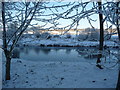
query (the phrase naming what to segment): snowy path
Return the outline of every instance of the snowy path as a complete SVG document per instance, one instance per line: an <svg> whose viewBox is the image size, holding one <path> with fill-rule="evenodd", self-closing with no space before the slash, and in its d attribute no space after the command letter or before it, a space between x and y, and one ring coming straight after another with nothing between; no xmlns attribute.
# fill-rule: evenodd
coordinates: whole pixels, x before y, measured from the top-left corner
<svg viewBox="0 0 120 90"><path fill-rule="evenodd" d="M101 69L97 68L94 63L82 62L38 62L22 60L13 59L12 64L12 73L11 80L6 82L4 80L3 88L114 88L116 87L118 71L117 72L117 67L116 67L112 69L106 69L108 68Z"/></svg>

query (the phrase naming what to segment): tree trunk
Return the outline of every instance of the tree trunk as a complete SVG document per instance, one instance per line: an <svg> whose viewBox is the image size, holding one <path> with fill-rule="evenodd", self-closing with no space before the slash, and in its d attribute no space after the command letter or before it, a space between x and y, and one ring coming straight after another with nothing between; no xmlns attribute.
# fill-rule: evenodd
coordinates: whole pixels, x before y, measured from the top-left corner
<svg viewBox="0 0 120 90"><path fill-rule="evenodd" d="M99 12L99 16L100 30L100 34L99 47L99 52L98 56L97 61L96 63L99 68L102 69L102 67L98 64L102 61L100 60L102 56L102 52L104 43L103 44L104 40L104 34L103 21L103 16L101 12L102 11L102 7L101 4L102 6L101 0L99 3L98 1L98 6L100 13Z"/></svg>
<svg viewBox="0 0 120 90"><path fill-rule="evenodd" d="M120 90L120 69L119 71L118 78L116 90Z"/></svg>
<svg viewBox="0 0 120 90"><path fill-rule="evenodd" d="M103 44L104 40L104 34L103 21L103 17L102 13L99 13L99 17L100 27L100 37L99 46L99 50L103 50L103 46L104 42ZM102 5L100 1L99 3L98 1L99 11L102 11L102 6L100 5Z"/></svg>
<svg viewBox="0 0 120 90"><path fill-rule="evenodd" d="M11 63L11 59L12 58L8 57L6 59L6 77L5 75L6 79L6 80L10 80L10 69Z"/></svg>
<svg viewBox="0 0 120 90"><path fill-rule="evenodd" d="M116 22L117 26L118 38L120 42L120 31L119 26L120 22L118 18ZM117 6L116 4L117 8L116 13L117 17L119 17L119 8L118 10L119 4L120 2L117 2Z"/></svg>
<svg viewBox="0 0 120 90"><path fill-rule="evenodd" d="M119 68L118 80L117 83L116 90L120 90L120 56L118 51L118 56L119 64L118 62ZM120 31L119 26L120 22L118 18L116 22L117 26L116 28L117 28L119 43L120 41ZM119 9L116 10L117 18L119 15ZM120 2L116 2L117 9L119 6Z"/></svg>
<svg viewBox="0 0 120 90"><path fill-rule="evenodd" d="M118 70L119 68L118 79L116 89L116 90L120 90L120 49L118 52L118 61L119 59L118 63L119 67Z"/></svg>
<svg viewBox="0 0 120 90"><path fill-rule="evenodd" d="M5 17L5 2L2 2L2 16L3 30L3 49L5 54L6 60L6 74L5 78L6 80L10 80L10 66L11 62L10 53L7 49L7 46L8 48L6 41L7 43L6 36L6 29L5 25L6 27L5 22L6 22Z"/></svg>

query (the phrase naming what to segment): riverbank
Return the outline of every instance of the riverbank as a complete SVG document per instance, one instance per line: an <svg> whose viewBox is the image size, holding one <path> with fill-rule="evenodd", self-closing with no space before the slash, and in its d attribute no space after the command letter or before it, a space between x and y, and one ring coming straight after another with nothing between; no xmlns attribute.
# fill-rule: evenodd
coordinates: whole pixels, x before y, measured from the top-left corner
<svg viewBox="0 0 120 90"><path fill-rule="evenodd" d="M37 39L29 38L26 38L22 39L20 42L19 40L18 46L22 45L23 46L41 46L46 47L44 46L51 47L99 47L99 41L80 41L73 39L59 39L61 38L54 39L56 38L52 39L43 39L45 40L41 39ZM118 48L119 46L120 45L116 42L111 40L109 41L104 41L104 46L105 48L109 47Z"/></svg>
<svg viewBox="0 0 120 90"><path fill-rule="evenodd" d="M59 38L55 39L57 38L49 39L39 39L29 38L25 38L21 40L17 43L17 46L36 46L40 47L38 46L47 47L99 47L99 41L79 41L75 39L61 39ZM110 41L104 41L104 48L109 48L110 47L115 48L119 48L120 46L118 41L108 40ZM0 39L0 47L2 47L2 43L3 45L2 40L2 39ZM12 43L8 44L11 45L11 44Z"/></svg>

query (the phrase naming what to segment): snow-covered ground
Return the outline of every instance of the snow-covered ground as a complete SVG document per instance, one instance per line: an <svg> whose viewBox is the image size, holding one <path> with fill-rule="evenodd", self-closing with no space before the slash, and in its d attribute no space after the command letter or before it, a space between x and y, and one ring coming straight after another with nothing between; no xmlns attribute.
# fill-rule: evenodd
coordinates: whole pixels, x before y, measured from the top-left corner
<svg viewBox="0 0 120 90"><path fill-rule="evenodd" d="M11 72L11 80L7 81L4 81L5 73L5 62L3 58L2 67L3 65L2 71L3 69L2 73L3 77L1 78L3 79L2 86L4 88L115 88L117 83L118 75L118 66L116 65L115 67L109 68L104 67L104 69L100 69L96 67L96 63L94 62L62 62L58 61L54 62L51 61L47 62L38 62L26 60L16 59L12 59ZM98 45L98 42L88 41L78 41L70 39L59 39L57 38L45 40L29 38L24 38L18 43L29 45L38 46L42 44L45 45L58 45L63 46L61 45L78 46L76 45L83 46L94 46ZM116 46L117 44L111 41L105 41L105 45L110 46ZM0 58L2 57L1 55Z"/></svg>
<svg viewBox="0 0 120 90"><path fill-rule="evenodd" d="M41 62L29 61L17 59L13 59L12 61L11 74L11 80L9 81L3 81L3 88L114 88L116 87L118 74L117 66L112 68L107 68L101 69L97 68L95 63L83 62ZM5 63L6 62L3 62L3 66Z"/></svg>

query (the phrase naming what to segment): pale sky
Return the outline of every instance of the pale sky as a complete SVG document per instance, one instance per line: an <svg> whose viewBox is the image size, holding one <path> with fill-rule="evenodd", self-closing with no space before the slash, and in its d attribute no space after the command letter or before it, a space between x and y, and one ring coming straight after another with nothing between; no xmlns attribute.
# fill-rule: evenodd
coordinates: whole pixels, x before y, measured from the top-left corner
<svg viewBox="0 0 120 90"><path fill-rule="evenodd" d="M78 29L92 28L91 27L91 26L88 21L87 18L83 18L85 19L81 19L79 23ZM99 15L97 14L95 14L89 17L92 18L92 19L97 21L93 22L95 21L91 21L91 22L94 27L99 29ZM67 20L61 19L57 21L61 24L57 26L62 27L69 25L71 22L71 20ZM49 6L52 6L53 4L57 6L58 5L60 4L55 2L50 2ZM69 8L64 8L64 10L60 9L57 10L59 10L58 13L61 12L62 12L68 9ZM87 8L91 8L92 6L92 4L88 4ZM47 13L45 14L50 13L49 9L47 12L47 9L45 13ZM36 22L40 25L41 25L44 23ZM52 25L50 24L49 24L45 27L49 27ZM66 2L62 2L62 4L68 3L67 0ZM70 14L73 15L74 15L74 11L73 13ZM35 24L35 21L31 22L33 23L34 22ZM48 17L44 17L42 18L46 18ZM105 28L107 27L105 26L104 26Z"/></svg>
<svg viewBox="0 0 120 90"><path fill-rule="evenodd" d="M80 20L79 23L78 29L92 28L91 27L91 26L88 21L87 18L84 18ZM95 21L91 21L91 22L94 27L99 29L99 15L97 14L95 14L89 17L92 18L92 19L97 21L93 22ZM71 21L73 20L60 19L56 21L59 22L59 26L58 24L59 28L64 27L72 23ZM67 3L67 4L71 1L69 0L69 2L65 1L61 2L61 3L55 2L57 0L54 0L54 2L50 2L51 3L47 4L47 8L48 6L52 6L54 4L56 6L60 4L60 5L63 4L62 5ZM61 13L65 11L71 7L65 7L64 10L60 8L59 10L58 8L58 12L55 11L57 10L53 9L53 10L55 13ZM41 26L45 24L45 23L38 21L33 20L31 23L34 24L38 23L39 26ZM52 12L48 9L46 10L44 10L46 15L51 13ZM41 18L40 16L40 20L42 18L43 19L50 18L50 16L42 16ZM92 7L92 5L90 2L87 6L87 10L88 9ZM48 23L45 28L47 28L51 26L51 25L52 24ZM75 11L74 11L69 15L74 15L75 13ZM79 9L80 11L82 10L80 9ZM107 27L105 26L104 26L105 28ZM77 0L79 1L81 0Z"/></svg>

